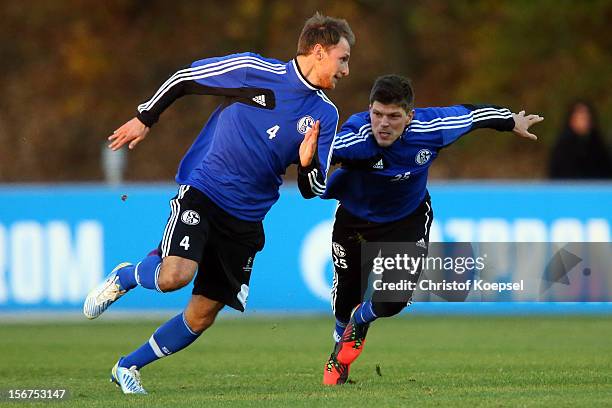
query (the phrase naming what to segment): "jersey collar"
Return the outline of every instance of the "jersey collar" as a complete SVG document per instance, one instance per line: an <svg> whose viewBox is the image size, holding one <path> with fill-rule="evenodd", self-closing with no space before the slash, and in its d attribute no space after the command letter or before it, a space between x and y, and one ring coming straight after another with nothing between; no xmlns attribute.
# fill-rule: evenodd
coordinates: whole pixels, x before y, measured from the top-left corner
<svg viewBox="0 0 612 408"><path fill-rule="evenodd" d="M292 79L297 85L304 89L307 89L313 91L317 91L323 89L308 81L301 71L296 59L294 57L288 64L292 69L294 75Z"/></svg>

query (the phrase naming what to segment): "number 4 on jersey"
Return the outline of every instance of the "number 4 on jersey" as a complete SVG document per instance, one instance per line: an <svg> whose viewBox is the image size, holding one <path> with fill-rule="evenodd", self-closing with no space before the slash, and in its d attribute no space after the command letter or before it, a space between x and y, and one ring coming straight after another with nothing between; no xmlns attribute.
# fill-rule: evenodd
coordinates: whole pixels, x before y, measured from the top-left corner
<svg viewBox="0 0 612 408"><path fill-rule="evenodd" d="M269 136L269 138L270 140L276 137L276 135L281 126L278 125L274 125L273 127L269 128L266 132Z"/></svg>
<svg viewBox="0 0 612 408"><path fill-rule="evenodd" d="M189 241L189 236L184 236L184 237L179 244L182 247L187 251L188 250L190 246Z"/></svg>

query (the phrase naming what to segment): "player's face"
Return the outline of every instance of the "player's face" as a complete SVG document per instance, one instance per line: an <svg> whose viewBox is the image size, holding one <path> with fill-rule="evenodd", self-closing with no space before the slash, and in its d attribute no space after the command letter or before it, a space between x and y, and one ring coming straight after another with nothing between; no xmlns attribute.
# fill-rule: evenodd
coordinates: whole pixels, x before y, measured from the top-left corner
<svg viewBox="0 0 612 408"><path fill-rule="evenodd" d="M373 134L379 146L383 147L387 147L394 143L403 133L406 127L410 122L414 114L413 111L407 112L403 107L393 104L383 104L375 100L370 106L370 116Z"/></svg>
<svg viewBox="0 0 612 408"><path fill-rule="evenodd" d="M349 75L350 46L347 40L343 36L337 44L326 49L322 47L317 50L318 72L319 81L318 85L324 89L334 89L338 81L342 78Z"/></svg>

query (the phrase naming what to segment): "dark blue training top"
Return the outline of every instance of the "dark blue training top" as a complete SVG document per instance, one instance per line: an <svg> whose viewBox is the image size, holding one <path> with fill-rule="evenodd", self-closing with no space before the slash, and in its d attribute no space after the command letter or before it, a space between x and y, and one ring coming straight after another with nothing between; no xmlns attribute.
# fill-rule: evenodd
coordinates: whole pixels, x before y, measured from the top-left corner
<svg viewBox="0 0 612 408"><path fill-rule="evenodd" d="M220 207L237 218L249 221L261 221L279 197L279 187L287 167L299 162L298 150L306 132L317 119L321 121L317 155L314 166L300 173L306 181L308 192L301 191L307 197L321 195L325 189L327 172L331 159L331 148L338 124L338 111L321 89L309 83L301 73L295 60L286 63L249 53L200 60L177 72L164 83L151 99L139 106L138 118L147 126L152 126L158 119L160 114L177 98L186 94L203 94L223 96L225 100L214 112L182 160L176 178L177 183L190 185L201 191Z"/></svg>
<svg viewBox="0 0 612 408"><path fill-rule="evenodd" d="M342 126L334 142L333 163L343 163L343 167L337 170L331 175L324 197L337 199L344 208L355 216L373 222L381 223L394 221L410 215L419 205L426 195L428 170L440 149L452 143L465 134L477 128L491 128L503 131L510 131L515 127L510 110L490 105L457 105L449 107L417 108L412 121L397 141L385 148L379 147L372 133L370 117L368 111L354 114Z"/></svg>

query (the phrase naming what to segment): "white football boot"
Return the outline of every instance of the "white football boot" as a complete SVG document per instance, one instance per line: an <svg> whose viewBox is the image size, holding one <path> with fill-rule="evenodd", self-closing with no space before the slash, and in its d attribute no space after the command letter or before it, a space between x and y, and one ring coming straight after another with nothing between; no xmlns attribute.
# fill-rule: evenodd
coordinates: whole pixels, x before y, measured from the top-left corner
<svg viewBox="0 0 612 408"><path fill-rule="evenodd" d="M129 368L130 369L118 366L119 360L112 369L111 372L111 382L113 382L121 389L124 394L147 394L146 390L142 386L139 371L135 365Z"/></svg>
<svg viewBox="0 0 612 408"><path fill-rule="evenodd" d="M131 266L131 263L124 262L116 266L103 282L91 291L89 293L83 305L83 314L89 319L94 319L101 315L108 307L126 293L127 291L121 289L117 272L124 267Z"/></svg>

